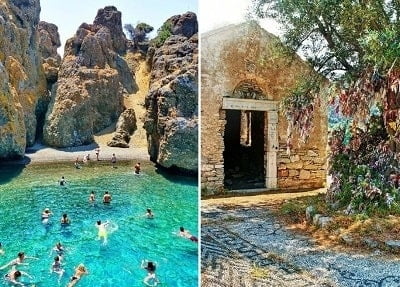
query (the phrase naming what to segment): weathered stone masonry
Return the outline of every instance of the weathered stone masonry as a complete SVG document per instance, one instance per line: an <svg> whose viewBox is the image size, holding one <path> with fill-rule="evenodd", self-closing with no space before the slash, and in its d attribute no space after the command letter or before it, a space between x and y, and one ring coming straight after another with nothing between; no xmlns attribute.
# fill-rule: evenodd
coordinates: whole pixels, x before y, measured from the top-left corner
<svg viewBox="0 0 400 287"><path fill-rule="evenodd" d="M324 186L326 181L326 172L327 116L321 111L316 112L314 120L314 131L306 144L299 145L296 137L293 142L293 148L289 157L286 152L286 139L287 124L286 120L278 110L279 102L294 86L299 78L310 73L311 67L300 59L297 55L288 55L276 36L271 35L254 23L232 25L212 31L202 35L202 52L201 79L202 93L201 104L202 108L201 137L201 185L209 191L218 192L224 188L224 142L226 119L226 114L229 109L248 110L260 110L264 112L264 162L265 188L270 189L280 189L285 188L296 189L320 187ZM246 85L255 87L243 98L243 93L236 93L237 89Z"/></svg>

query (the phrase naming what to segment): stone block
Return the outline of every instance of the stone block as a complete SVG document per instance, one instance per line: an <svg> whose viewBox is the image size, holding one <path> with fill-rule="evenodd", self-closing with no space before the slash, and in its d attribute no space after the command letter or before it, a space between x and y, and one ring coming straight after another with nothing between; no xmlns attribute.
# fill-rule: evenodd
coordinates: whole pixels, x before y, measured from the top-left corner
<svg viewBox="0 0 400 287"><path fill-rule="evenodd" d="M313 218L313 217L316 213L316 211L314 207L315 206L308 206L306 209L306 221L308 222L312 222Z"/></svg>
<svg viewBox="0 0 400 287"><path fill-rule="evenodd" d="M289 163L292 161L288 158L278 158L278 162L281 163Z"/></svg>
<svg viewBox="0 0 400 287"><path fill-rule="evenodd" d="M278 173L278 177L288 177L289 175L289 170L285 169L281 170L279 170Z"/></svg>
<svg viewBox="0 0 400 287"><path fill-rule="evenodd" d="M299 177L299 179L304 179L302 180L309 179L310 179L311 175L310 171L306 170L300 170Z"/></svg>
<svg viewBox="0 0 400 287"><path fill-rule="evenodd" d="M351 235L347 234L344 234L340 235L340 240L346 244L348 245L352 245L354 242L354 240Z"/></svg>
<svg viewBox="0 0 400 287"><path fill-rule="evenodd" d="M330 223L332 222L332 218L327 216L323 216L322 214L315 214L313 218L313 224L317 226L318 227L324 228L325 227Z"/></svg>
<svg viewBox="0 0 400 287"><path fill-rule="evenodd" d="M295 162L287 163L286 166L287 169L302 169L304 164L302 161L299 161Z"/></svg>
<svg viewBox="0 0 400 287"><path fill-rule="evenodd" d="M300 156L296 154L297 155L294 155L290 156L290 161L292 162L296 162L300 161Z"/></svg>
<svg viewBox="0 0 400 287"><path fill-rule="evenodd" d="M293 169L289 170L289 177L294 177L299 175L299 171L298 170L294 170Z"/></svg>
<svg viewBox="0 0 400 287"><path fill-rule="evenodd" d="M280 163L278 166L278 170L280 170L287 169L287 168L286 164L284 164Z"/></svg>
<svg viewBox="0 0 400 287"><path fill-rule="evenodd" d="M307 170L317 170L321 169L321 166L320 165L310 164L305 164L303 168Z"/></svg>
<svg viewBox="0 0 400 287"><path fill-rule="evenodd" d="M203 164L201 167L201 170L204 172L211 171L215 168L214 167L213 165Z"/></svg>
<svg viewBox="0 0 400 287"><path fill-rule="evenodd" d="M385 245L391 249L396 251L400 251L400 240L387 240L389 241L385 241Z"/></svg>
<svg viewBox="0 0 400 287"><path fill-rule="evenodd" d="M316 151L312 150L308 150L307 153L308 156L313 157L318 157L319 155Z"/></svg>

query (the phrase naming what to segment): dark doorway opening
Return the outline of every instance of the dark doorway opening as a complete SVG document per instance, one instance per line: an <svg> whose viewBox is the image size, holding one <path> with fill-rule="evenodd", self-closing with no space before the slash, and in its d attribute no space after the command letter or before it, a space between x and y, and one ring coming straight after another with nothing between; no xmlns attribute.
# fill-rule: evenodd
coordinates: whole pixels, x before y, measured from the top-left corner
<svg viewBox="0 0 400 287"><path fill-rule="evenodd" d="M264 141L265 113L260 111L226 110L226 121L224 141L225 148L224 151L224 174L225 172L224 186L229 189L252 189L265 187L264 149Z"/></svg>

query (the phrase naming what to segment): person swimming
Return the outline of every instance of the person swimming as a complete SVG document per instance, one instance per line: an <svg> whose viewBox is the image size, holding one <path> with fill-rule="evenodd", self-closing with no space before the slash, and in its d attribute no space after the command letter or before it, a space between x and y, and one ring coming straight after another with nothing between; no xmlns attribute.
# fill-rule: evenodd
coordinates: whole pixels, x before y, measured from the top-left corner
<svg viewBox="0 0 400 287"><path fill-rule="evenodd" d="M31 279L34 278L27 273L23 271L18 270L14 268L12 268L5 276L4 274L4 279L9 282L15 285L24 286L25 286L23 283L19 282L18 281L21 276L25 276Z"/></svg>
<svg viewBox="0 0 400 287"><path fill-rule="evenodd" d="M60 243L62 242L59 242L52 248L51 253L53 252L57 253L57 254L60 258L61 259L64 254L65 250L62 244Z"/></svg>
<svg viewBox="0 0 400 287"><path fill-rule="evenodd" d="M28 263L24 263L24 260L27 259L39 259L35 257L32 257L26 256L24 252L20 252L17 254L17 258L16 258L12 260L6 264L0 267L0 271L1 270L8 268L9 266L24 265L28 265Z"/></svg>
<svg viewBox="0 0 400 287"><path fill-rule="evenodd" d="M147 210L145 214L146 217L150 219L153 219L154 218L154 214L150 208L147 208Z"/></svg>
<svg viewBox="0 0 400 287"><path fill-rule="evenodd" d="M141 167L140 163L137 163L134 167L134 173L136 174L140 174Z"/></svg>
<svg viewBox="0 0 400 287"><path fill-rule="evenodd" d="M157 277L155 273L156 267L156 265L151 261L146 260L142 260L141 267L142 268L148 271L148 273L146 277L144 278L143 283L147 286L157 286L160 282Z"/></svg>
<svg viewBox="0 0 400 287"><path fill-rule="evenodd" d="M60 221L61 225L69 225L71 222L66 213L64 213Z"/></svg>
<svg viewBox="0 0 400 287"><path fill-rule="evenodd" d="M47 224L49 220L49 219L52 214L51 210L49 208L45 208L43 212L42 213L41 217L42 221L43 224Z"/></svg>
<svg viewBox="0 0 400 287"><path fill-rule="evenodd" d="M54 262L52 264L51 269L50 271L58 274L59 276L59 280L60 280L65 271L62 267L61 264L61 257L57 255L57 256L54 257Z"/></svg>
<svg viewBox="0 0 400 287"><path fill-rule="evenodd" d="M192 235L189 231L184 229L184 227L180 227L180 230L178 234L180 236L188 239L194 242L198 242L198 238Z"/></svg>
<svg viewBox="0 0 400 287"><path fill-rule="evenodd" d="M106 191L103 197L103 203L106 204L110 204L112 199L112 198L108 191Z"/></svg>
<svg viewBox="0 0 400 287"><path fill-rule="evenodd" d="M0 244L0 255L4 255L5 253L4 249L3 248L1 241Z"/></svg>
<svg viewBox="0 0 400 287"><path fill-rule="evenodd" d="M103 223L102 224L101 220L98 220L96 226L98 229L98 240L103 240L103 242L104 246L107 242L108 232L107 234L106 226L110 223L107 221Z"/></svg>
<svg viewBox="0 0 400 287"><path fill-rule="evenodd" d="M70 281L67 286L67 287L71 287L75 286L76 283L80 280L83 275L88 274L88 272L86 268L83 264L80 264L76 267L74 275L71 277Z"/></svg>
<svg viewBox="0 0 400 287"><path fill-rule="evenodd" d="M92 191L89 197L89 202L94 203L95 201L95 195L94 191Z"/></svg>
<svg viewBox="0 0 400 287"><path fill-rule="evenodd" d="M59 182L60 186L64 186L66 184L66 180L65 180L64 176L62 176Z"/></svg>

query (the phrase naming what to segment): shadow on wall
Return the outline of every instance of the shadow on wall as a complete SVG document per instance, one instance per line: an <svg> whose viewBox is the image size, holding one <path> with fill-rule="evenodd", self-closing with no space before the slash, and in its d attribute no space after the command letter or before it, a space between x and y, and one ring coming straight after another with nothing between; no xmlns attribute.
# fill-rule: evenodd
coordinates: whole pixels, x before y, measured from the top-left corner
<svg viewBox="0 0 400 287"><path fill-rule="evenodd" d="M4 160L0 161L0 185L5 184L9 182L20 175L25 168L28 163L29 165L30 159L26 156L19 160L8 161Z"/></svg>

